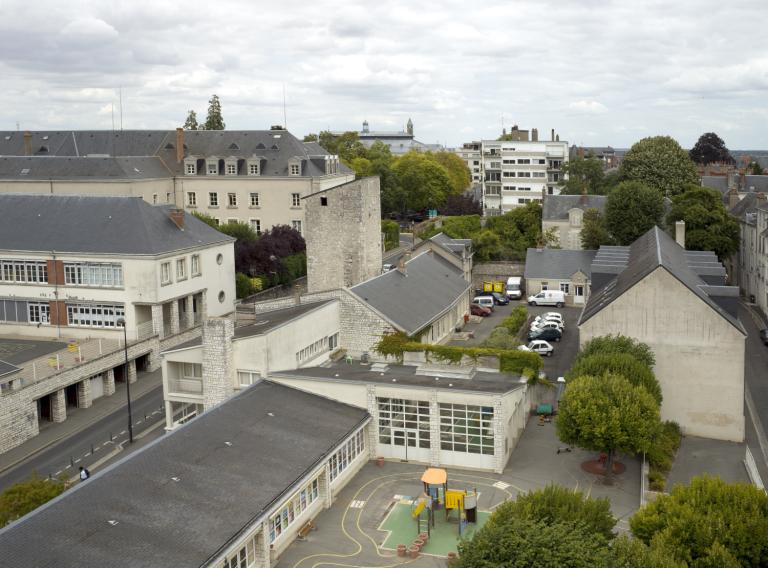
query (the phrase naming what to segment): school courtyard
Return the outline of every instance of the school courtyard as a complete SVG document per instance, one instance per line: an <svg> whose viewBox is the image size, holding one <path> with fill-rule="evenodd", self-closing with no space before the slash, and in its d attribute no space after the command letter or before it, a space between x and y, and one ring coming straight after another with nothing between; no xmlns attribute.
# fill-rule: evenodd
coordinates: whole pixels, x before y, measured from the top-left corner
<svg viewBox="0 0 768 568"><path fill-rule="evenodd" d="M412 501L423 493L421 480L425 465L387 461L382 466L370 461L337 496L332 507L320 513L314 520L316 529L309 532L304 540L297 540L284 551L276 564L281 568L312 568L324 566L386 567L406 563L415 566L446 566L447 551L454 550L459 541L459 521L454 511L446 522L444 509L435 510L436 528L418 558L398 557L396 549L398 544L411 545L420 532L412 514ZM448 489L453 490L476 490L478 494L478 524L468 523L463 535L468 536L485 521L490 513L507 499L514 499L519 493L537 489L553 483L581 490L594 497L609 497L619 531L627 530L627 520L640 505L640 465L636 458L620 458L627 468L610 487L603 485L600 478L581 470L581 463L595 458L595 453L576 449L566 452L555 436L553 422L540 425L537 418L532 416L503 473L498 475L455 468L448 468Z"/></svg>

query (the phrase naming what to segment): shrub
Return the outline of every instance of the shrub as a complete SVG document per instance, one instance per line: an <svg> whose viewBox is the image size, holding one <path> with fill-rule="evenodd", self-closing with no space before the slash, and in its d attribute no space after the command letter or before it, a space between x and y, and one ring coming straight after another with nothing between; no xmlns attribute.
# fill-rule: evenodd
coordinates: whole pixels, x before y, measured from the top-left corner
<svg viewBox="0 0 768 568"><path fill-rule="evenodd" d="M619 334L620 335L609 335L594 338L586 343L580 351L577 357L577 361L582 358L588 357L597 353L603 354L610 353L625 353L630 354L650 368L655 367L655 357L653 352L648 345Z"/></svg>
<svg viewBox="0 0 768 568"><path fill-rule="evenodd" d="M504 327L513 335L517 334L522 327L526 322L528 318L528 309L524 306L518 306L513 309L510 315L503 320L501 324Z"/></svg>
<svg viewBox="0 0 768 568"><path fill-rule="evenodd" d="M622 375L634 385L642 387L653 396L656 401L660 406L662 399L661 388L651 369L642 361L635 358L632 354L619 352L607 353L598 352L585 356L578 356L568 375L570 378L587 375L600 377L608 373Z"/></svg>
<svg viewBox="0 0 768 568"><path fill-rule="evenodd" d="M44 479L34 474L31 478L10 486L0 494L0 528L21 517L61 494L66 488L66 481L65 477L49 479Z"/></svg>
<svg viewBox="0 0 768 568"><path fill-rule="evenodd" d="M648 475L649 481L649 488L653 491L661 492L664 491L666 484L666 476L660 472L654 470L650 470Z"/></svg>
<svg viewBox="0 0 768 568"><path fill-rule="evenodd" d="M390 250L399 247L400 242L399 238L400 234L399 230L399 226L397 222L393 220L381 220L381 232L384 234L385 250Z"/></svg>
<svg viewBox="0 0 768 568"><path fill-rule="evenodd" d="M672 421L668 421L663 423L661 428L652 445L646 455L649 463L649 482L653 490L663 491L666 484L666 477L670 470L673 464L675 454L679 447L682 435L678 424ZM659 480L654 484L653 479Z"/></svg>
<svg viewBox="0 0 768 568"><path fill-rule="evenodd" d="M516 337L510 333L509 329L505 327L499 326L493 330L488 338L482 343L483 347L499 349L515 349L518 344Z"/></svg>
<svg viewBox="0 0 768 568"><path fill-rule="evenodd" d="M260 278L252 278L242 273L236 273L236 295L239 299L247 297L261 290L262 288L262 282Z"/></svg>

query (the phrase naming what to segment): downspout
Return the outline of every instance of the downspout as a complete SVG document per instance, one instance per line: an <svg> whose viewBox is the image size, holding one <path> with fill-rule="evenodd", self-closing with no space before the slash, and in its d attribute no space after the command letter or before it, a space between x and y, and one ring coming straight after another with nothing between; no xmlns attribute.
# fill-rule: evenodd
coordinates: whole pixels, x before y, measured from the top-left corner
<svg viewBox="0 0 768 568"><path fill-rule="evenodd" d="M58 294L58 270L57 268L55 251L52 250L53 265L54 279L54 293L56 308L56 316L57 338L61 338L60 309L60 304Z"/></svg>

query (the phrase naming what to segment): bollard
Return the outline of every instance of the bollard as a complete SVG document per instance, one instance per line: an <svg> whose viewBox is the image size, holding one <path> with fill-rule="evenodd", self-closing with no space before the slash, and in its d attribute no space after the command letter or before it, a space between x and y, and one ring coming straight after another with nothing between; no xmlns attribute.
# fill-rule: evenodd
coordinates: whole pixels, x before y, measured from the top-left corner
<svg viewBox="0 0 768 568"><path fill-rule="evenodd" d="M71 457L70 460L70 466L73 467L74 467L74 457Z"/></svg>
<svg viewBox="0 0 768 568"><path fill-rule="evenodd" d="M91 444L91 454L95 453L94 452L94 446L95 445Z"/></svg>
<svg viewBox="0 0 768 568"><path fill-rule="evenodd" d="M109 441L112 442L113 440L113 434L110 430L109 439Z"/></svg>

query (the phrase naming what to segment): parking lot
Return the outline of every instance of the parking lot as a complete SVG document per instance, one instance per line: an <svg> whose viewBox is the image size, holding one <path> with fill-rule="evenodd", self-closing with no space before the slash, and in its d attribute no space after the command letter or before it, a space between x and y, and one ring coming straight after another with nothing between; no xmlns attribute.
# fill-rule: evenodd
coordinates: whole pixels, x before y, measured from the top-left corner
<svg viewBox="0 0 768 568"><path fill-rule="evenodd" d="M544 364L543 369L547 376L553 378L563 376L571 366L577 352L579 344L577 323L582 308L569 307L559 308L526 306L531 318L546 312L553 311L561 313L565 320L565 326L561 342L551 342L554 348L553 356L544 357ZM481 318L479 322L469 322L464 330L473 333L473 338L466 340L458 340L451 342L451 345L460 346L479 346L491 333L496 326L500 325L504 318L508 317L514 308L525 303L515 302L505 306L496 306L491 316ZM526 324L525 328L526 332L530 325Z"/></svg>

